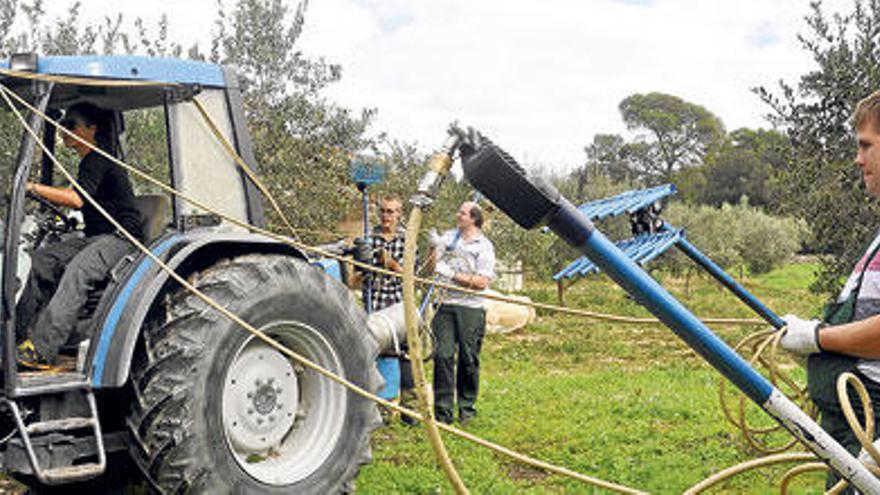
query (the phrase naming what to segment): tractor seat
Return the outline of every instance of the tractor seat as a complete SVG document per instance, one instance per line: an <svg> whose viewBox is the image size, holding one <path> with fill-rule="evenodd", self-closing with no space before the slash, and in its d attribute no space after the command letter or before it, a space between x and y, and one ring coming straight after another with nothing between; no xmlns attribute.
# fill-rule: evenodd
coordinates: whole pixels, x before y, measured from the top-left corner
<svg viewBox="0 0 880 495"><path fill-rule="evenodd" d="M140 220L141 236L144 244L148 245L162 234L168 222L170 206L170 200L166 195L158 194L148 194L134 197L135 206L140 215Z"/></svg>

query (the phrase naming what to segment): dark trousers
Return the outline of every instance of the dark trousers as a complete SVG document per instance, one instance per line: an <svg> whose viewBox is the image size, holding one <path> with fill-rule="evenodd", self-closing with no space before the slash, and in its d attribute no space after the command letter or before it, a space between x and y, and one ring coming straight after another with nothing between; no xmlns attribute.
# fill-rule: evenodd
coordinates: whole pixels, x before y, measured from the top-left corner
<svg viewBox="0 0 880 495"><path fill-rule="evenodd" d="M807 366L809 391L811 399L821 412L820 426L852 454L857 456L862 447L853 433L844 415L837 396L836 383L839 376L846 371L859 377L866 387L870 396L875 417L880 418L880 409L877 405L877 400L880 400L880 385L863 375L857 368L858 359L834 353L823 352L809 356ZM851 389L849 396L851 403L861 425L864 426L863 407L858 395ZM826 480L826 488L831 488L841 478L832 470ZM844 493L855 493L849 487ZM876 431L875 440L880 432Z"/></svg>
<svg viewBox="0 0 880 495"><path fill-rule="evenodd" d="M26 336L31 339L38 352L49 360L54 360L60 348L70 339L76 328L79 312L86 302L90 291L106 278L113 267L131 248L131 243L114 234L109 234L82 238L74 238L47 246L33 253L31 271L16 310L16 331L21 341Z"/></svg>
<svg viewBox="0 0 880 495"><path fill-rule="evenodd" d="M453 305L441 305L432 322L432 329L435 335L436 347L434 362L434 410L436 418L447 423L453 420L454 405L457 395L459 418L476 415L475 405L479 387L479 357L485 329L485 311L481 308L475 308Z"/></svg>

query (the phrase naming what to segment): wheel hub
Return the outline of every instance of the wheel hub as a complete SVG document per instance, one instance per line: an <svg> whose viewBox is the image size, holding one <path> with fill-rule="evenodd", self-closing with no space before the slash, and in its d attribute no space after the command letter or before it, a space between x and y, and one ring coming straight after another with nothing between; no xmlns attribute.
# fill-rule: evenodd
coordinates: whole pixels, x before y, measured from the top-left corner
<svg viewBox="0 0 880 495"><path fill-rule="evenodd" d="M261 341L252 341L239 355L228 372L224 386L223 403L225 429L233 445L241 452L252 453L264 452L271 447L279 444L294 423L298 406L298 385L294 368L288 359Z"/></svg>
<svg viewBox="0 0 880 495"><path fill-rule="evenodd" d="M227 442L239 467L262 483L274 486L284 486L308 478L332 458L340 443L351 441L344 434L349 413L348 391L322 375L291 361L256 338L251 338L242 343L229 364L224 380L223 421ZM259 329L278 342L314 363L339 375L345 374L338 348L320 330L298 321L280 320L266 324Z"/></svg>
<svg viewBox="0 0 880 495"><path fill-rule="evenodd" d="M261 385L255 394L253 394L253 407L261 414L266 415L276 408L277 399L280 392L280 388L276 391L271 384L264 384L266 385Z"/></svg>

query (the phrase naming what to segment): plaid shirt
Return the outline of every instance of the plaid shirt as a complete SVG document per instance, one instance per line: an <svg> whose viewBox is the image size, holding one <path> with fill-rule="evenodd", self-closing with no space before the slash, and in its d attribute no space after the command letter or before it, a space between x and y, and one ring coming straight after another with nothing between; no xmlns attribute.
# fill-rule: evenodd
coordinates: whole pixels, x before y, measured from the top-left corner
<svg viewBox="0 0 880 495"><path fill-rule="evenodd" d="M371 305L373 310L382 309L402 301L402 278L371 272L366 278L371 289ZM404 249L406 229L399 225L395 234L391 240L386 241L382 234L380 225L375 227L370 237L373 250L372 265L381 266L379 262L379 251L383 249L396 261L403 266Z"/></svg>

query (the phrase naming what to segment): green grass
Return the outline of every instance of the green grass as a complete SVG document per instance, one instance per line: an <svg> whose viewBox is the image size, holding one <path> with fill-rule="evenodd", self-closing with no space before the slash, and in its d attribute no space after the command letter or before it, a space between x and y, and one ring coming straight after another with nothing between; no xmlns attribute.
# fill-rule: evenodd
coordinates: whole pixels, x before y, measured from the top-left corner
<svg viewBox="0 0 880 495"><path fill-rule="evenodd" d="M479 416L469 429L472 433L531 456L592 476L656 493L678 493L716 471L756 456L723 417L718 404L719 374L682 343L671 331L659 325L626 325L546 313L536 323L513 334L488 336L484 346ZM451 493L450 487L438 469L422 429L393 424L379 430L373 438L374 462L363 469L358 481L358 493ZM580 483L533 469L448 435L443 437L466 484L473 493L602 493ZM747 288L778 313L817 314L823 300L807 291L813 269L812 265L791 265L774 272L744 281ZM691 280L690 298L684 297L684 281L665 276L662 284L699 316L755 317L748 308L708 279ZM648 314L605 277L594 277L569 288L567 305L609 313L639 316ZM771 469L738 477L713 493L779 493L774 479L783 469ZM539 282L526 291L535 301L556 302L555 285ZM724 340L733 344L756 327L713 327ZM798 483L794 493L822 493L822 475L812 475ZM755 421L767 421L761 412L752 409L748 416Z"/></svg>

